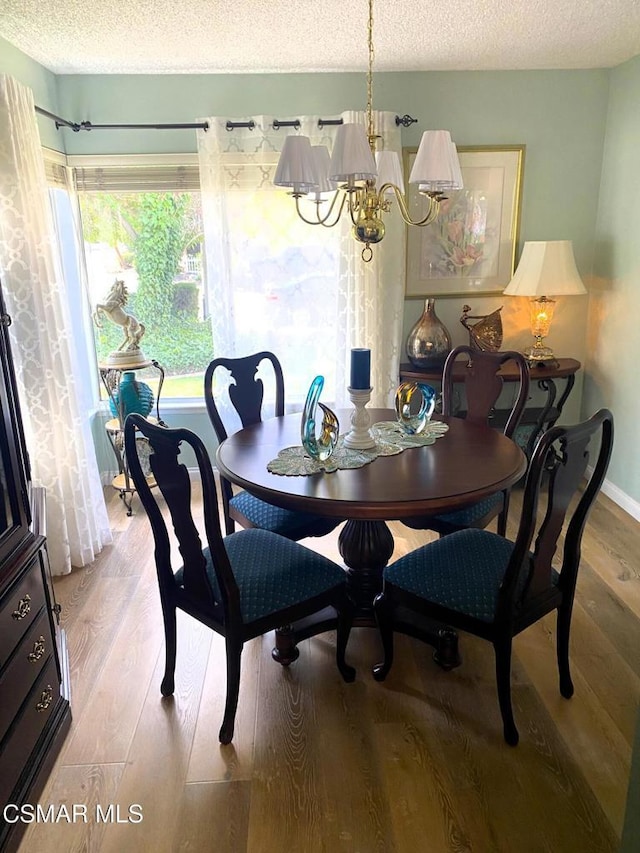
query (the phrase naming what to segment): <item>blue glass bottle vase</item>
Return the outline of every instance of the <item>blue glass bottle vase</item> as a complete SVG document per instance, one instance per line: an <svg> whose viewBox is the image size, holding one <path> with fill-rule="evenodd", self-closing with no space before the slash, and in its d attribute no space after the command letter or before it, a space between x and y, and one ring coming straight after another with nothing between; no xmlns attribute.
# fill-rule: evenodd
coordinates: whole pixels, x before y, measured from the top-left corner
<svg viewBox="0 0 640 853"><path fill-rule="evenodd" d="M114 391L109 403L113 417L117 417L122 414L123 421L130 413L137 413L147 417L152 410L155 400L153 390L146 383L136 380L135 371L125 371L122 375L119 385ZM120 414L119 408L123 409Z"/></svg>

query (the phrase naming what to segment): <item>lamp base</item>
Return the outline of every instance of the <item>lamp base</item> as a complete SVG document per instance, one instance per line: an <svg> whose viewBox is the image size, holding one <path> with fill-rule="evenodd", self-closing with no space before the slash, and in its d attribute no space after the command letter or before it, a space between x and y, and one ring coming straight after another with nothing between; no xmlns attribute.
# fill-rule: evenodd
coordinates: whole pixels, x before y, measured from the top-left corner
<svg viewBox="0 0 640 853"><path fill-rule="evenodd" d="M530 366L557 366L558 362L551 348L537 343L535 345L525 350L523 354Z"/></svg>

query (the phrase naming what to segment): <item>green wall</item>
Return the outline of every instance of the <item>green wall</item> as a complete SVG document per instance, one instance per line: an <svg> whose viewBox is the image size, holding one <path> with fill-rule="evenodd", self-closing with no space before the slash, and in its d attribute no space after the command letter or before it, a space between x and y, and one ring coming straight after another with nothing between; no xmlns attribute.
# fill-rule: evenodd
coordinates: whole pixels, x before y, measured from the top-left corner
<svg viewBox="0 0 640 853"><path fill-rule="evenodd" d="M52 73L20 51L0 36L0 74L9 74L31 89L33 93L35 104L59 116L57 94L57 86L58 78ZM38 120L41 139L44 146L60 151L64 150L62 136L55 128L55 123L39 115Z"/></svg>
<svg viewBox="0 0 640 853"><path fill-rule="evenodd" d="M640 217L640 166L637 159L640 146L640 56L612 70L603 160L602 179L595 240L594 274L589 311L587 371L584 386L583 407L585 415L602 406L609 406L614 413L616 431L613 455L608 478L621 493L613 495L624 507L627 497L640 503L640 465L637 449L638 425L640 421L640 398L638 394L638 371L635 345L640 339L638 320L640 313L640 241L637 236ZM640 849L640 719L639 714L631 769L621 853L631 853Z"/></svg>
<svg viewBox="0 0 640 853"><path fill-rule="evenodd" d="M640 465L637 452L638 425L640 421L640 397L638 393L637 345L640 339L638 320L640 313L640 241L637 236L640 217L640 166L638 158L640 146L640 56L612 71L603 160L602 181L595 238L594 280L592 286L588 339L588 370L584 391L584 410L590 412L603 405L609 406L615 414L616 442L608 478L623 492L640 503Z"/></svg>

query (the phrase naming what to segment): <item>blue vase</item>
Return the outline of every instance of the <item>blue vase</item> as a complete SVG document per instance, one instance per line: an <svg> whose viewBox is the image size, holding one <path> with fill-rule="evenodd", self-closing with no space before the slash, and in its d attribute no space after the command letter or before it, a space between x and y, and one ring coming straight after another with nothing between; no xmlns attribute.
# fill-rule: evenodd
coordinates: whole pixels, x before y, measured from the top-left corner
<svg viewBox="0 0 640 853"><path fill-rule="evenodd" d="M110 408L113 416L118 418L120 407L123 420L131 413L138 413L145 417L151 412L155 401L154 394L150 386L143 382L137 381L134 371L126 371L122 374L119 386L114 391L112 397L109 401Z"/></svg>
<svg viewBox="0 0 640 853"><path fill-rule="evenodd" d="M339 421L334 412L326 406L318 402L324 383L324 376L316 376L312 382L307 395L301 419L301 440L306 453L313 459L324 461L329 458L336 446L339 435ZM322 425L320 435L316 437L316 409L318 405L323 413Z"/></svg>

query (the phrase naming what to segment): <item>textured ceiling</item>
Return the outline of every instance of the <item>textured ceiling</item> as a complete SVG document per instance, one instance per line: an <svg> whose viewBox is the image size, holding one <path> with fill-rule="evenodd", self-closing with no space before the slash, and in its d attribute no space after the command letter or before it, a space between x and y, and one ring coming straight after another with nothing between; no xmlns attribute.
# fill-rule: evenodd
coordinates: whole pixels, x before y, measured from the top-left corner
<svg viewBox="0 0 640 853"><path fill-rule="evenodd" d="M362 71L366 68L366 0L143 0L1 0L0 5L0 36L55 73L204 73ZM376 71L583 68L613 67L640 53L640 0L386 0L375 0L375 67Z"/></svg>

